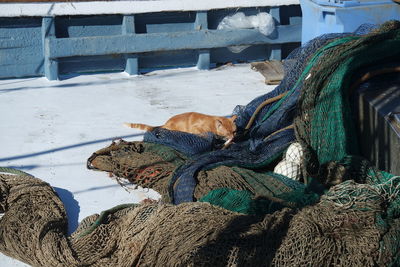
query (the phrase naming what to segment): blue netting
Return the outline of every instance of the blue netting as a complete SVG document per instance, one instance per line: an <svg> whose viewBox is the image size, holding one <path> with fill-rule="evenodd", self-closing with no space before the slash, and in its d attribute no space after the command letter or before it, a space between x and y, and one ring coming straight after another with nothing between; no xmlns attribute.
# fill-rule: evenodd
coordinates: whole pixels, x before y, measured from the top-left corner
<svg viewBox="0 0 400 267"><path fill-rule="evenodd" d="M204 153L209 151L216 147L218 143L218 139L211 133L205 136L201 136L189 133L179 132L175 131L171 131L163 128L156 128L153 130L145 133L144 137L144 141L147 142L160 144L168 146L184 154L189 157L198 154Z"/></svg>
<svg viewBox="0 0 400 267"><path fill-rule="evenodd" d="M236 120L239 137L228 149L218 150L220 144L212 134L203 138L190 134L159 129L148 133L144 136L144 141L167 145L183 153L190 158L188 162L177 169L171 181L169 189L170 196L174 204L194 201L193 193L197 182L196 175L200 170L212 168L221 165L245 167L251 169L263 168L283 153L283 152L295 139L294 131L290 128L265 139L273 133L293 124L297 101L302 88L303 81L306 77L304 71L310 60L317 50L333 39L356 34L363 34L373 29L373 25L364 25L357 33L335 34L327 34L310 41L304 47L294 50L284 62L285 76L281 83L272 91L256 98L245 106L237 106L232 113L238 116ZM251 128L247 132L243 130L256 109L262 102L285 92L289 92L283 100L266 105L258 114Z"/></svg>

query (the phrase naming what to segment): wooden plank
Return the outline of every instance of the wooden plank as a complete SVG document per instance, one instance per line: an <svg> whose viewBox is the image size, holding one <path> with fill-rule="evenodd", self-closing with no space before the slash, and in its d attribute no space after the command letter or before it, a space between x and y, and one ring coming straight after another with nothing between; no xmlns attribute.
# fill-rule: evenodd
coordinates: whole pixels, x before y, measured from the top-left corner
<svg viewBox="0 0 400 267"><path fill-rule="evenodd" d="M210 64L241 61L259 61L270 58L278 58L281 54L281 43L296 43L301 41L301 25L278 25L275 33L267 37L260 34L257 29L227 30L216 30L212 24L220 19L223 13L213 16L214 11L201 10L182 14L178 12L163 14L116 15L98 16L27 18L0 18L0 67L4 70L15 62L15 75L5 76L9 71L0 72L0 78L18 76L23 73L27 76L41 75L45 72L48 79L58 79L59 65L63 61L63 70L76 72L80 70L79 64L81 60L82 69L95 70L120 69L132 74L139 74L139 63L145 68L168 66L196 66L200 69L210 69ZM245 50L238 54L229 53L226 47L235 45L250 45L251 49ZM276 19L280 19L280 7L271 9ZM102 59L110 55L112 64ZM152 28L153 33L146 33L146 26ZM175 32L177 25L186 31ZM91 57L90 65L85 62ZM253 12L261 12L257 9ZM143 34L140 28L144 28ZM77 57L72 61L68 60ZM116 67L112 68L113 63Z"/></svg>
<svg viewBox="0 0 400 267"><path fill-rule="evenodd" d="M41 40L39 39L37 39L32 36L32 37L29 41L29 39L18 38L10 39L0 39L0 48L3 49L23 48L34 46L41 46Z"/></svg>
<svg viewBox="0 0 400 267"><path fill-rule="evenodd" d="M206 70L210 68L210 50L206 49L202 49L198 51L198 58L197 63L196 65L198 69ZM198 11L196 14L196 19L194 25L194 30L196 31L207 30L208 28L208 15L207 11Z"/></svg>
<svg viewBox="0 0 400 267"><path fill-rule="evenodd" d="M41 62L43 60L40 56L40 49L27 48L23 47L23 48L4 49L0 49L0 65L2 66L11 64L23 66L24 64L29 63Z"/></svg>
<svg viewBox="0 0 400 267"><path fill-rule="evenodd" d="M251 68L261 73L265 78L265 83L269 85L275 85L280 83L284 76L284 72L283 65L281 61L273 60L272 61L256 62L251 63Z"/></svg>
<svg viewBox="0 0 400 267"><path fill-rule="evenodd" d="M35 76L42 75L43 71L42 45L41 34L41 28L38 19L26 18L22 18L18 20L14 20L7 18L0 18L0 78L20 77L29 76Z"/></svg>
<svg viewBox="0 0 400 267"><path fill-rule="evenodd" d="M50 80L57 80L58 78L58 64L56 60L50 57L50 48L48 45L48 41L55 39L55 19L52 17L44 17L42 20L42 37L44 45L43 44L44 66L44 73L47 79Z"/></svg>
<svg viewBox="0 0 400 267"><path fill-rule="evenodd" d="M73 25L64 27L64 35L67 35L65 36L58 36L61 37L79 37L100 36L109 36L114 35L121 34L121 24L119 25L87 25L77 26Z"/></svg>
<svg viewBox="0 0 400 267"><path fill-rule="evenodd" d="M271 49L270 60L281 60L282 56L282 45L278 44L273 44L272 46L271 44ZM271 16L273 17L275 21L275 25L279 25L281 24L280 7L272 7L270 11ZM276 31L275 33L272 34L276 34Z"/></svg>
<svg viewBox="0 0 400 267"><path fill-rule="evenodd" d="M125 72L129 74L130 75L135 75L139 74L139 62L138 55L136 54L126 54L125 57L126 63L125 68ZM127 35L132 34L134 35L136 31L135 28L135 19L134 15L126 15L123 17L122 28L122 34Z"/></svg>
<svg viewBox="0 0 400 267"><path fill-rule="evenodd" d="M149 33L172 32L177 32L188 31L192 30L193 26L193 23L165 23L163 24L146 24L146 32Z"/></svg>
<svg viewBox="0 0 400 267"><path fill-rule="evenodd" d="M40 61L32 63L25 63L22 65L16 64L6 65L0 66L0 77L3 78L16 78L23 77L42 76L43 74L43 60Z"/></svg>
<svg viewBox="0 0 400 267"><path fill-rule="evenodd" d="M258 30L254 29L228 30L204 30L189 32L146 34L132 34L111 36L75 38L55 39L46 39L45 42L49 49L49 57L54 58L76 56L96 55L137 53L174 50L197 49L206 49L239 45L276 44L301 41L301 25L277 26L277 37L273 39L267 36L262 35Z"/></svg>
<svg viewBox="0 0 400 267"><path fill-rule="evenodd" d="M198 60L196 65L198 69L205 70L210 69L210 51L208 50L199 50Z"/></svg>

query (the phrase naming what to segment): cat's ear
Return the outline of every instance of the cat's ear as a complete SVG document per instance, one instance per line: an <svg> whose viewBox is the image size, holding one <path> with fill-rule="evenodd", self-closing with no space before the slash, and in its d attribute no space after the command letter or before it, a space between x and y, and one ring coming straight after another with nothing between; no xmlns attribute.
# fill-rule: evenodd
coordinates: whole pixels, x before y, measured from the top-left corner
<svg viewBox="0 0 400 267"><path fill-rule="evenodd" d="M237 115L233 115L230 119L233 123L237 118L238 116Z"/></svg>
<svg viewBox="0 0 400 267"><path fill-rule="evenodd" d="M215 122L215 125L217 129L220 129L223 125L222 121L217 119Z"/></svg>

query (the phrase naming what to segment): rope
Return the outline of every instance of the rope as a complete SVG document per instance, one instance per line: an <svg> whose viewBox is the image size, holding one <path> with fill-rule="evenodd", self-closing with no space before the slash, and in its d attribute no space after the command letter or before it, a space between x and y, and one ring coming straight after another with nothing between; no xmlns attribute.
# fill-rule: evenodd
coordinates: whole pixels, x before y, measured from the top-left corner
<svg viewBox="0 0 400 267"><path fill-rule="evenodd" d="M288 126L278 130L272 133L271 134L264 138L264 142L265 141L269 138L281 132L289 129L293 129L294 128L294 124L292 124Z"/></svg>
<svg viewBox="0 0 400 267"><path fill-rule="evenodd" d="M383 198L388 201L393 201L397 198L400 193L400 176L394 176L391 178L386 182L382 184L379 184L375 186L379 191L380 195L382 195ZM397 185L396 183L397 181Z"/></svg>
<svg viewBox="0 0 400 267"><path fill-rule="evenodd" d="M254 112L245 128L245 130L248 130L254 122L255 119L260 110L264 107L269 104L277 101L283 98L289 92L285 92L281 94L274 97L268 99L262 102L257 108Z"/></svg>
<svg viewBox="0 0 400 267"><path fill-rule="evenodd" d="M123 209L137 206L139 204L122 204L101 212L99 217L97 218L95 222L93 222L91 226L86 230L80 234L79 234L78 238L84 237L85 236L93 232L98 226L104 222L107 216L118 211Z"/></svg>
<svg viewBox="0 0 400 267"><path fill-rule="evenodd" d="M363 203L363 208L368 209L374 209L374 205L373 201L384 201L388 202L395 201L398 196L400 192L400 176L393 176L391 179L384 183L375 185L365 184L357 184L353 181L349 180L336 187L336 190L332 190L323 196L325 200L333 202L337 206L346 209L354 208L358 203Z"/></svg>
<svg viewBox="0 0 400 267"><path fill-rule="evenodd" d="M0 172L19 175L24 175L33 177L33 175L32 175L20 170L8 167L0 167Z"/></svg>

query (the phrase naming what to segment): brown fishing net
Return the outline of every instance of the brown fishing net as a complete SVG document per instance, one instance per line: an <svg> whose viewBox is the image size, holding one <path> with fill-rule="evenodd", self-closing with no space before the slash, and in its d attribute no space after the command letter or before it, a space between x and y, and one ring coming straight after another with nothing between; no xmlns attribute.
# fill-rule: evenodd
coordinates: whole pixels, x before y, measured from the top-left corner
<svg viewBox="0 0 400 267"><path fill-rule="evenodd" d="M66 236L67 220L62 203L49 185L33 177L18 175L0 175L1 205L3 216L0 221L0 252L34 266L248 266L335 266L381 266L387 264L398 252L390 250L393 237L399 234L399 219L394 220L390 227L380 226L377 222L383 214L383 207L388 198L380 197L378 188L354 183L342 184L332 188L321 200L318 204L299 210L286 208L269 215L259 216L244 215L226 210L207 203L197 202L181 204L176 206L163 204L138 205L132 204L121 205L84 219L72 236ZM367 209L362 205L367 199L369 203Z"/></svg>
<svg viewBox="0 0 400 267"><path fill-rule="evenodd" d="M229 188L237 190L247 190L255 194L254 188L240 175L231 168L224 166L220 166L213 169L205 171L200 171L197 177L198 184L196 186L194 195L196 199L199 199L213 190L220 188Z"/></svg>
<svg viewBox="0 0 400 267"><path fill-rule="evenodd" d="M127 142L123 140L115 141L109 146L95 152L88 160L88 168L100 170L108 172L118 180L123 178L136 185L146 188L152 188L158 192L164 197L167 197L168 184L170 177L177 166L183 163L184 157L174 150L164 146L156 146L150 143L138 142Z"/></svg>
<svg viewBox="0 0 400 267"><path fill-rule="evenodd" d="M38 179L27 176L7 175L0 175L1 204L0 205L3 215L0 221L0 249L2 253L34 266L59 266L68 263L75 267L79 262L70 248L70 245L66 236L67 230L67 219L65 210L62 203L53 190L48 184Z"/></svg>
<svg viewBox="0 0 400 267"><path fill-rule="evenodd" d="M201 200L215 204L234 211L254 210L250 207L243 207L241 194L243 192L248 192L256 197L260 197L273 203L262 203L265 207L253 212L267 213L283 207L297 207L314 203L318 197L313 195L308 200L309 196L304 194L304 185L299 187L299 193L295 191L297 184L282 175L264 171L260 172L238 167L219 166L214 168L202 170L197 173L194 194L195 199ZM141 142L129 142L121 140L95 152L88 160L88 168L110 172L119 180L127 180L131 183L146 188L151 188L161 194L163 203L171 203L169 189L170 181L175 171L183 162L183 156L178 155L176 151L164 145ZM218 204L209 198L216 199L220 194L220 189L227 189L232 190L240 190L239 194L231 195Z"/></svg>
<svg viewBox="0 0 400 267"><path fill-rule="evenodd" d="M162 195L163 202L169 202L168 187L171 178L175 169L183 164L185 157L174 150L166 146L142 142L128 142L123 140L119 140L106 147L95 152L88 160L88 168L105 171L113 174L116 179L125 179L134 184L146 188L152 188ZM195 197L199 199L206 194L215 189L227 187L239 190L248 190L254 193L254 189L245 181L245 179L231 168L224 166L205 171L200 171L197 177L198 181L195 191Z"/></svg>

